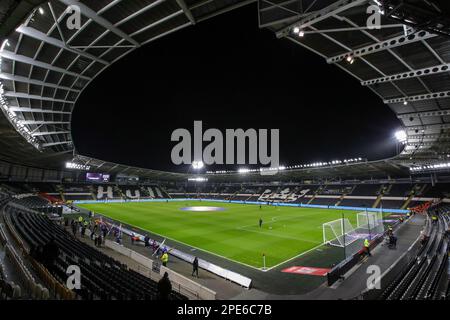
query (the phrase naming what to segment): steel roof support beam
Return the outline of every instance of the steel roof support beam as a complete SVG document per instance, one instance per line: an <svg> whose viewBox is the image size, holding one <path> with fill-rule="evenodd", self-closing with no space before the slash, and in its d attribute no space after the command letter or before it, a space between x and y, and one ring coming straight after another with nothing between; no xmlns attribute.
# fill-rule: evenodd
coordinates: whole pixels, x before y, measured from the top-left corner
<svg viewBox="0 0 450 320"><path fill-rule="evenodd" d="M63 41L50 37L43 33L33 28L22 25L15 30L18 32L40 41L50 44L59 48L64 49L71 52L76 54L106 65L110 65L108 61L101 59L93 55L88 53L81 50L76 49L66 45Z"/></svg>
<svg viewBox="0 0 450 320"><path fill-rule="evenodd" d="M8 97L19 98L29 99L36 100L41 100L48 101L66 103L73 104L76 102L72 101L68 101L61 99L57 99L50 97L46 97L35 95L31 95L24 93L14 92L10 91L6 91L5 93L4 91L4 96Z"/></svg>
<svg viewBox="0 0 450 320"><path fill-rule="evenodd" d="M79 92L81 91L79 90L68 87L62 86L60 86L56 84L46 82L32 79L24 77L11 74L4 73L0 73L0 79L8 80L12 81L25 83L30 84L47 87L64 90L68 91Z"/></svg>
<svg viewBox="0 0 450 320"><path fill-rule="evenodd" d="M369 0L340 0L318 11L312 13L306 17L301 19L296 22L292 23L280 30L275 33L278 38L284 37L289 34L292 28L297 27L301 30L313 25L314 24L324 20L334 15L338 14L347 10L354 7L362 5L369 2Z"/></svg>
<svg viewBox="0 0 450 320"><path fill-rule="evenodd" d="M405 130L443 130L450 129L450 123L448 124L440 124L428 125L424 125L414 126L404 127Z"/></svg>
<svg viewBox="0 0 450 320"><path fill-rule="evenodd" d="M405 97L397 98L386 100L384 100L384 103L387 104L401 103L408 102L421 101L437 99L450 98L450 91L441 91L443 92L429 93L420 95Z"/></svg>
<svg viewBox="0 0 450 320"><path fill-rule="evenodd" d="M197 19L197 22L200 22L211 18L224 13L228 12L247 5L251 3L253 3L257 1L255 0L247 0L245 1L236 3L236 4L229 6L219 10L207 15L203 16L202 17ZM193 9L191 6L191 10Z"/></svg>
<svg viewBox="0 0 450 320"><path fill-rule="evenodd" d="M181 10L179 10L159 20L158 20L151 24L139 30L138 30L131 34L131 36L135 36L147 30L152 28L157 25L170 19L183 13L183 11Z"/></svg>
<svg viewBox="0 0 450 320"><path fill-rule="evenodd" d="M177 3L184 13L191 23L194 24L196 23L195 19L191 11L186 4L184 0L176 0Z"/></svg>
<svg viewBox="0 0 450 320"><path fill-rule="evenodd" d="M51 143L47 143L40 145L43 147L49 147L59 145L67 144L71 144L72 142L70 139L69 141L55 142Z"/></svg>
<svg viewBox="0 0 450 320"><path fill-rule="evenodd" d="M450 141L438 141L432 142L426 141L428 142L409 142L405 145L416 148L417 147L428 147L433 146L439 144L443 144L443 143L447 144L450 143Z"/></svg>
<svg viewBox="0 0 450 320"><path fill-rule="evenodd" d="M108 21L99 15L94 11L87 6L82 3L78 1L72 0L58 0L68 6L78 6L82 14L86 17L90 19L98 24L104 28L114 33L120 37L123 38L129 42L134 44L134 45L139 47L141 45L137 41L113 25Z"/></svg>
<svg viewBox="0 0 450 320"><path fill-rule="evenodd" d="M41 120L37 121L31 120L20 120L20 124L25 125L50 125L67 124L67 125L71 123L67 121L47 121Z"/></svg>
<svg viewBox="0 0 450 320"><path fill-rule="evenodd" d="M434 111L430 111L413 113L399 114L398 117L400 119L406 119L418 117L418 118L427 117L433 117L446 116L450 115L450 110L438 110Z"/></svg>
<svg viewBox="0 0 450 320"><path fill-rule="evenodd" d="M39 67L53 71L73 76L82 78L86 80L91 80L91 78L79 74L74 72L69 71L65 69L57 67L47 63L41 62L25 56L16 54L9 51L0 51L0 57L19 62Z"/></svg>
<svg viewBox="0 0 450 320"><path fill-rule="evenodd" d="M34 137L37 136L45 136L52 135L65 134L69 134L72 132L68 131L55 131L51 132L38 132L32 133L33 138Z"/></svg>
<svg viewBox="0 0 450 320"><path fill-rule="evenodd" d="M31 112L40 113L59 114L66 114L70 115L71 113L72 112L59 111L55 110L51 110L35 108L16 107L13 106L8 108L9 111L20 112Z"/></svg>
<svg viewBox="0 0 450 320"><path fill-rule="evenodd" d="M327 59L327 63L336 63L344 60L349 57L360 57L374 53L401 46L409 44L436 37L436 35L429 33L425 31L422 31L415 34L404 36L404 35L381 41L380 42L356 49Z"/></svg>
<svg viewBox="0 0 450 320"><path fill-rule="evenodd" d="M425 76L442 73L449 72L450 70L450 64L443 64L441 65L435 66L427 68L420 69L392 75L384 77L377 78L364 81L361 82L362 85L365 86L381 83L383 83L402 80L416 78L423 76Z"/></svg>
<svg viewBox="0 0 450 320"><path fill-rule="evenodd" d="M137 11L132 14L129 15L125 18L115 24L114 26L117 27L138 16L156 6L162 3L167 0L158 0L154 2Z"/></svg>
<svg viewBox="0 0 450 320"><path fill-rule="evenodd" d="M144 42L143 41L143 45L153 41L167 35L176 31L184 28L191 25L191 23L189 22L187 23L186 23L177 27L166 32L158 35Z"/></svg>
<svg viewBox="0 0 450 320"><path fill-rule="evenodd" d="M419 135L420 134L416 135L408 135L408 140L411 139L437 139L446 138L450 138L450 134L425 134Z"/></svg>

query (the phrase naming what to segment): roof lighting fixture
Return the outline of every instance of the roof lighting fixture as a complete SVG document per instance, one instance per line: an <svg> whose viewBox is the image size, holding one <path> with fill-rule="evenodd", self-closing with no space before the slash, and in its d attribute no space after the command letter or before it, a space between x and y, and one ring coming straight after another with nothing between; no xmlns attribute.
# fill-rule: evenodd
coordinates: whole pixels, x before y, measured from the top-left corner
<svg viewBox="0 0 450 320"><path fill-rule="evenodd" d="M90 166L85 165L76 163L74 162L66 162L65 166L66 168L66 169L83 170L87 171L90 170Z"/></svg>
<svg viewBox="0 0 450 320"><path fill-rule="evenodd" d="M193 169L194 169L198 170L203 168L204 167L204 163L201 161L193 161L192 164Z"/></svg>
<svg viewBox="0 0 450 320"><path fill-rule="evenodd" d="M395 136L398 141L399 142L403 143L406 142L407 138L407 135L405 131L403 130L399 130L395 132Z"/></svg>
<svg viewBox="0 0 450 320"><path fill-rule="evenodd" d="M206 178L200 177L197 177L193 178L189 178L188 181L199 182L206 182L209 180Z"/></svg>
<svg viewBox="0 0 450 320"><path fill-rule="evenodd" d="M41 7L40 6L38 10L41 15L44 15L45 13L44 9Z"/></svg>

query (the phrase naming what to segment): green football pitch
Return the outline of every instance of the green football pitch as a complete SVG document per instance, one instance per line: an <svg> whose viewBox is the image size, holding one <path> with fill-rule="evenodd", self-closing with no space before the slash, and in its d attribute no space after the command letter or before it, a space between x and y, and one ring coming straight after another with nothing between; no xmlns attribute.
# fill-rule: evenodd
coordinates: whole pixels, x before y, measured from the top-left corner
<svg viewBox="0 0 450 320"><path fill-rule="evenodd" d="M198 249L256 268L263 267L263 252L266 257L266 267L270 268L319 246L323 243L323 223L342 218L342 213L356 226L356 211L349 211L325 209L288 207L263 205L261 209L258 205L201 201L175 201L173 202L140 202L80 204L78 206L103 215L120 222L145 230ZM181 209L189 206L207 206L223 208L223 211L213 211L203 212L185 211ZM258 227L260 217L263 221L262 228Z"/></svg>

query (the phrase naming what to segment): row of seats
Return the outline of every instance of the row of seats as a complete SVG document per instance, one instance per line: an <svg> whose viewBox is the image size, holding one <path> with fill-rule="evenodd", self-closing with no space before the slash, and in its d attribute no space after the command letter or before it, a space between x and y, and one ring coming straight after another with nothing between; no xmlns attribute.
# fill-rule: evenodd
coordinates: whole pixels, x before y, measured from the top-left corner
<svg viewBox="0 0 450 320"><path fill-rule="evenodd" d="M66 271L70 265L79 265L81 273L81 289L75 291L83 299L111 299L115 300L142 299L150 300L158 298L157 285L154 281L131 270L119 262L73 237L62 227L54 223L44 215L10 206L6 210L14 226L26 243L30 246L32 254L39 259L38 249L46 245L53 238L59 250L59 254L54 264L49 270L61 283L65 284L67 278ZM174 291L170 297L175 300L187 299Z"/></svg>
<svg viewBox="0 0 450 320"><path fill-rule="evenodd" d="M438 289L443 285L448 287L448 280L445 275L445 271L448 258L449 242L449 236L448 232L450 223L450 207L447 205L438 205L428 210L429 219L421 240L421 246L418 250L415 257L403 268L401 273L387 286L379 298L385 300L428 300L448 298L448 289L443 291Z"/></svg>

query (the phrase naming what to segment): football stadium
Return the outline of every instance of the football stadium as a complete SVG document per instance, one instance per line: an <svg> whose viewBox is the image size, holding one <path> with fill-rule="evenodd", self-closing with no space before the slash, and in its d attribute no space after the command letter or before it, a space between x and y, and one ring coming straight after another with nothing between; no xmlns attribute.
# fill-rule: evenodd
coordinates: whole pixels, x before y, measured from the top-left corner
<svg viewBox="0 0 450 320"><path fill-rule="evenodd" d="M447 0L10 0L0 0L0 300L167 300L185 303L204 300L450 300L450 8Z"/></svg>

